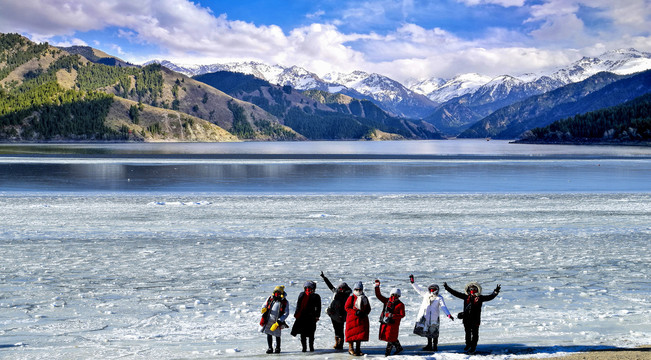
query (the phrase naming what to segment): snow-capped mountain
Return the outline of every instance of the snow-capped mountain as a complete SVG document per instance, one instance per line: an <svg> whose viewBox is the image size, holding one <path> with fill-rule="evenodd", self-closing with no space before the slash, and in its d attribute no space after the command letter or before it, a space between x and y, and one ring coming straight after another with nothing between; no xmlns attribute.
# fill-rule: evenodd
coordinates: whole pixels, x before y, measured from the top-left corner
<svg viewBox="0 0 651 360"><path fill-rule="evenodd" d="M415 118L422 118L432 112L437 105L425 97L410 90L400 83L385 76L375 73L368 73L361 71L355 71L349 74L339 73L330 73L325 75L323 79L330 83L343 86L344 88L338 91L347 95L360 98L360 95L377 103L391 113L401 116Z"/></svg>
<svg viewBox="0 0 651 360"><path fill-rule="evenodd" d="M633 49L622 49L607 52L598 57L581 59L565 68L539 74L503 75L495 78L475 73L462 74L448 80L433 78L410 82L408 87L383 75L356 71L347 74L341 73L331 73L321 77L299 66L286 67L255 62L235 62L222 64L200 65L178 65L165 60L152 60L175 71L191 76L220 71L228 71L249 74L278 85L289 85L299 90L314 89L343 94L362 99L369 99L391 114L412 118L422 118L430 115L437 106L452 100L470 107L474 113L486 115L500 107L508 105L527 97L540 94L568 84L581 81L601 71L607 71L622 75L651 69L651 54ZM458 105L451 108L459 109Z"/></svg>
<svg viewBox="0 0 651 360"><path fill-rule="evenodd" d="M442 103L462 95L479 93L474 98L484 97L489 94L493 98L500 98L500 94L507 97L512 91L533 95L552 90L561 86L585 80L589 77L603 71L610 72L620 75L632 74L638 72L651 69L651 53L641 52L634 49L621 49L607 52L595 58L584 57L567 67L550 72L535 74L525 74L517 76L502 75L494 78L474 73L462 74L446 81L438 78L433 78L411 83L409 89L426 96L433 101Z"/></svg>
<svg viewBox="0 0 651 360"><path fill-rule="evenodd" d="M600 72L611 72L620 75L627 75L651 69L651 53L641 52L634 49L620 49L607 52L595 58L585 57L577 61L566 68L560 69L548 75L548 76L565 84L573 83L585 80L587 78Z"/></svg>
<svg viewBox="0 0 651 360"><path fill-rule="evenodd" d="M398 116L413 118L421 118L432 112L437 105L425 97L410 90L400 83L385 76L358 71L349 74L337 73L328 74L322 79L316 74L298 66L284 67L277 65L272 66L255 62L238 62L222 64L202 65L180 65L164 60L153 60L148 63L156 62L172 70L191 76L220 71L226 71L242 73L252 75L276 85L289 85L298 90L321 90L333 93L342 93L356 98L371 100L386 111Z"/></svg>
<svg viewBox="0 0 651 360"><path fill-rule="evenodd" d="M413 85L410 89L416 92L426 96L431 100L438 103L443 103L453 98L473 92L483 85L491 81L491 77L474 73L469 73L465 74L459 75L447 81L436 78L422 81Z"/></svg>

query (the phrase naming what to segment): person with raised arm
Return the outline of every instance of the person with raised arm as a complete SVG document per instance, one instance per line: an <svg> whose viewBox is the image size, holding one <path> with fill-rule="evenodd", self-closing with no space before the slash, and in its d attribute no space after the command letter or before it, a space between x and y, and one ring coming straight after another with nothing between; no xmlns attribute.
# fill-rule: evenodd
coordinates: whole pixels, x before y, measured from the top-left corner
<svg viewBox="0 0 651 360"><path fill-rule="evenodd" d="M476 282L471 282L466 285L465 290L465 294L453 289L444 281L444 288L454 296L464 300L464 305L463 312L458 314L458 318L462 319L464 325L465 335L465 346L464 350L469 354L474 354L477 347L482 305L484 302L493 300L500 293L501 287L499 283L490 295L481 295L482 289L480 285Z"/></svg>
<svg viewBox="0 0 651 360"><path fill-rule="evenodd" d="M344 338L344 325L345 327L347 313L345 307L346 302L352 292L352 291L346 282L342 282L335 288L322 271L320 275L327 286L333 293L332 301L326 310L326 313L330 316L335 335L335 345L332 347L337 350L343 350Z"/></svg>
<svg viewBox="0 0 651 360"><path fill-rule="evenodd" d="M369 301L363 291L363 285L361 281L354 285L353 292L346 301L345 308L347 312L345 335L346 340L349 344L349 354L357 356L362 356L365 354L361 352L361 341L369 341L369 321L368 316L371 310Z"/></svg>
<svg viewBox="0 0 651 360"><path fill-rule="evenodd" d="M423 299L417 316L417 320L413 332L417 335L427 338L428 343L422 350L429 351L438 351L438 344L440 321L440 311L441 309L452 322L454 318L450 313L443 298L439 293L439 286L436 284L429 285L427 292L415 283L414 276L410 274L409 278L411 284L414 289Z"/></svg>
<svg viewBox="0 0 651 360"><path fill-rule="evenodd" d="M405 316L405 306L400 300L401 293L400 289L396 288L391 289L390 296L388 299L381 294L380 287L380 280L375 279L375 295L384 305L380 318L380 324L379 339L387 342L385 353L385 356L389 356L393 347L396 349L394 355L396 355L403 351L403 348L398 340L400 323L402 318Z"/></svg>

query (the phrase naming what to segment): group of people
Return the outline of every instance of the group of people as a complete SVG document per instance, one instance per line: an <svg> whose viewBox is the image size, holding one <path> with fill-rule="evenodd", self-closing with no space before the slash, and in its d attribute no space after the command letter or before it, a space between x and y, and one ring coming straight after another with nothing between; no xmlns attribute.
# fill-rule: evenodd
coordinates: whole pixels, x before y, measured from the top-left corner
<svg viewBox="0 0 651 360"><path fill-rule="evenodd" d="M351 355L362 356L361 343L369 340L370 330L369 316L371 309L362 281L357 282L352 289L344 281L335 287L322 271L320 276L333 294L332 300L326 311L331 319L335 335L334 349L343 350L344 342L348 343L348 351ZM437 352L441 309L450 320L454 321L436 284L429 285L426 291L416 284L414 276L410 274L409 279L415 291L423 298L413 331L417 335L427 338L428 343L422 350ZM464 293L454 290L444 282L443 286L451 295L464 300L463 311L456 316L463 321L465 332L465 351L470 354L475 353L478 340L482 304L495 298L501 292L499 283L490 295L481 295L481 285L475 282L467 284ZM309 281L304 284L304 291L299 294L294 315L295 321L291 331L292 336L299 335L303 352L314 351L314 336L321 313L321 298L316 292L316 282ZM387 299L380 291L380 280L375 280L375 295L383 305L380 320L379 339L387 342L385 355L398 354L404 350L398 339L401 319L405 317L405 305L400 301L401 289L392 288ZM285 321L289 315L289 305L283 286L276 286L271 296L267 299L262 308L261 331L267 335L268 353L280 353L281 341L281 329L289 327ZM276 346L272 347L274 338Z"/></svg>

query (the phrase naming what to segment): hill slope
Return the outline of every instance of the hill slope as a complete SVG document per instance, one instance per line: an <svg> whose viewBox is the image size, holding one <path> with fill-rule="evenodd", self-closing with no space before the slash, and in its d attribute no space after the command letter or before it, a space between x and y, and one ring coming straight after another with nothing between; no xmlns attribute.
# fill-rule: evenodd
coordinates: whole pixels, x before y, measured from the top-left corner
<svg viewBox="0 0 651 360"><path fill-rule="evenodd" d="M645 93L651 90L649 86L650 70L633 76L622 76L609 73L600 73L581 82L568 85L547 93L529 98L498 110L480 121L462 133L459 137L478 137L515 138L527 130L537 127L545 126L557 120L578 114L620 104Z"/></svg>
<svg viewBox="0 0 651 360"><path fill-rule="evenodd" d="M633 142L651 144L651 92L625 103L617 106L575 116L571 118L556 121L546 127L536 128L526 132L518 142L527 143L627 143Z"/></svg>
<svg viewBox="0 0 651 360"><path fill-rule="evenodd" d="M257 105L274 115L286 125L311 139L376 139L404 137L413 139L424 138L442 138L433 126L422 122L415 122L390 116L370 101L360 100L339 94L335 95L323 91L313 90L304 92L298 91L289 86L277 86L252 75L223 71L195 76L194 78L219 89L235 97Z"/></svg>
<svg viewBox="0 0 651 360"><path fill-rule="evenodd" d="M303 138L299 134L281 125L275 117L257 106L233 98L218 90L155 64L143 67L111 66L93 62L78 54L72 54L45 44L36 44L17 34L0 34L0 138L14 141L57 140L122 140L171 141L232 141L238 139L224 129L243 139L270 140ZM100 63L104 59L116 59L91 48L75 47L74 52L84 53ZM130 104L125 112L125 104Z"/></svg>

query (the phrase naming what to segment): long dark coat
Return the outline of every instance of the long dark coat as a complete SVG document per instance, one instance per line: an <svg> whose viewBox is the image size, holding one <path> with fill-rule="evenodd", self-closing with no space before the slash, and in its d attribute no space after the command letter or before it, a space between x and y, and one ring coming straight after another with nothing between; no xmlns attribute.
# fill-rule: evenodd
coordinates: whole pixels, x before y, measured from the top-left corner
<svg viewBox="0 0 651 360"><path fill-rule="evenodd" d="M312 337L316 329L316 325L317 321L320 317L321 311L321 298L317 293L310 294L305 307L301 307L306 295L305 292L299 293L296 310L294 314L296 320L292 328L291 335L294 336L301 334Z"/></svg>

